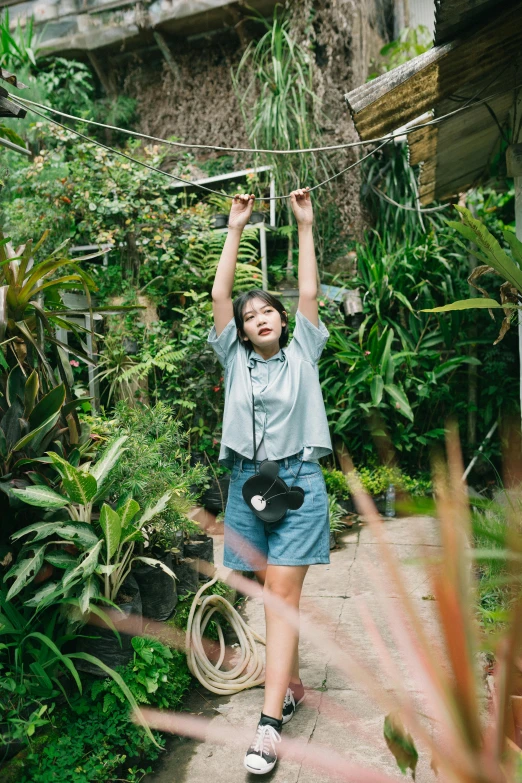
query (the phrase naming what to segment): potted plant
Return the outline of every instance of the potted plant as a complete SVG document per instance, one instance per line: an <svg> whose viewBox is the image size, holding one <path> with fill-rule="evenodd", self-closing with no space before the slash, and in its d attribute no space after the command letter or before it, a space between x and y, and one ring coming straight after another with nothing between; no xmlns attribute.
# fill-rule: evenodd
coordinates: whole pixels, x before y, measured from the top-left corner
<svg viewBox="0 0 522 783"><path fill-rule="evenodd" d="M221 513L225 510L228 498L228 493L230 482L230 473L220 466L214 467L205 452L209 466L212 470L213 476L210 485L203 493L199 501L204 508L215 514Z"/></svg>
<svg viewBox="0 0 522 783"><path fill-rule="evenodd" d="M343 472L335 469L331 470L326 468L322 468L323 475L325 479L326 488L328 493L332 495L345 513L353 513L355 510L349 487L345 476Z"/></svg>
<svg viewBox="0 0 522 783"><path fill-rule="evenodd" d="M337 500L334 495L328 493L329 509L330 535L330 550L334 549L337 544L337 535L345 528L341 521L345 515L344 510Z"/></svg>
<svg viewBox="0 0 522 783"><path fill-rule="evenodd" d="M217 194L211 194L206 201L215 209L211 219L211 227L215 229L227 227L231 203L231 199L224 194L221 196Z"/></svg>
<svg viewBox="0 0 522 783"><path fill-rule="evenodd" d="M251 215L249 222L252 224L262 223L265 219L265 213L261 211L258 211L254 210Z"/></svg>
<svg viewBox="0 0 522 783"><path fill-rule="evenodd" d="M184 538L188 535L199 532L199 528L186 517L207 474L206 468L198 463L192 465L186 446L187 435L170 406L160 402L152 407L142 406L137 409L130 409L122 402L116 406L114 421L115 433L126 437L127 457L118 462L111 473L108 500L115 504L122 492L129 493L141 506L153 505L166 493L170 493L170 499L164 509L145 525L142 531L143 539L137 545L138 552L160 561L178 576L179 562L183 558ZM177 586L160 566L136 561L132 572L140 587L143 617L163 621L171 615L177 603Z"/></svg>
<svg viewBox="0 0 522 783"><path fill-rule="evenodd" d="M211 228L216 229L226 228L228 225L228 214L222 213L217 213L212 216L211 223Z"/></svg>
<svg viewBox="0 0 522 783"><path fill-rule="evenodd" d="M76 608L78 622L85 622L91 612L115 630L128 614L142 614L138 587L131 575L131 568L136 561L159 566L173 581L176 577L170 568L159 560L135 553L136 543L144 540L144 526L165 509L171 494L167 493L141 513L139 504L128 494L121 496L114 508L104 502L108 489L108 476L124 452L125 435L112 443L93 467L78 469L55 452L48 452L48 458L60 477L54 485L36 484L12 492L23 502L46 510L43 520L27 526L13 535L12 539L26 542L16 562L5 578L15 577L6 598L12 598L25 587L45 561L64 572L59 580L46 583L33 597L40 608L64 596L69 604ZM103 640L96 651L99 658L108 665L119 665L121 661L117 654L121 641L107 631L93 627L88 630ZM102 606L120 607L120 620L108 621ZM61 547L73 543L77 552L64 551ZM126 637L123 647L130 652L130 637Z"/></svg>

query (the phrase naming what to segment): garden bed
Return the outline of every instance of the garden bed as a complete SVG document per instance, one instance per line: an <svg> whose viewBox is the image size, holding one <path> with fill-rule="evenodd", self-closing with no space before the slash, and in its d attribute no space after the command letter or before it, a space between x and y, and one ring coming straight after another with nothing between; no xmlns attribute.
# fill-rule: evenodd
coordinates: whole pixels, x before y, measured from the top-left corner
<svg viewBox="0 0 522 783"><path fill-rule="evenodd" d="M0 766L0 776L4 783L48 783L55 780L61 783L105 783L109 780L123 779L132 783L138 783L145 774L152 772L151 763L160 756L165 741L158 731L150 736L130 721L128 700L119 685L111 678L82 674L83 693L78 694L65 682L69 699L48 704L45 725L35 732L28 745ZM139 704L165 709L179 710L194 681L189 672L184 651L173 650L153 638L134 636L131 643L132 657L128 664L115 669ZM186 593L180 597L175 611L166 624L185 631L194 593ZM238 602L235 590L218 581L209 591L225 597L233 604ZM206 638L218 641L216 624L211 621L206 631ZM226 622L223 627L228 637Z"/></svg>

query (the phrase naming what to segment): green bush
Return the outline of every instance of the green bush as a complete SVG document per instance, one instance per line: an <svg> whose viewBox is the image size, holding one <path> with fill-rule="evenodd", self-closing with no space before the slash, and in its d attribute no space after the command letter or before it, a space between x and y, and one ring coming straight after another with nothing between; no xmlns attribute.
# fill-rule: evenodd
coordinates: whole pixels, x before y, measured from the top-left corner
<svg viewBox="0 0 522 783"><path fill-rule="evenodd" d="M402 491L414 497L421 497L432 494L432 480L424 474L414 478L402 472L397 468L385 466L378 466L374 468L366 467L356 469L356 473L365 491L373 497L384 494L391 483L398 492ZM327 489L337 500L347 500L351 494L345 475L339 470L329 470L323 467L322 469Z"/></svg>
<svg viewBox="0 0 522 783"><path fill-rule="evenodd" d="M144 637L133 637L132 642L134 650L133 661L125 667L120 667L118 670L139 704L153 705L160 708L171 709L176 707L190 684L191 677L186 664L185 654L179 651L172 651L156 639ZM125 696L114 680L108 678L92 684L92 697L96 698L103 693L103 713L111 712L127 702Z"/></svg>
<svg viewBox="0 0 522 783"><path fill-rule="evenodd" d="M472 525L473 545L477 549L489 552L489 556L485 555L474 565L478 579L478 615L482 624L489 629L500 629L506 620L509 608L515 596L509 577L508 561L503 555L506 551L509 532L509 515L520 516L520 502L515 500L505 506L490 500L485 499L480 501L474 501L475 506L472 511Z"/></svg>
<svg viewBox="0 0 522 783"><path fill-rule="evenodd" d="M88 691L83 696L71 702L71 709L58 714L55 724L55 733L51 734L46 743L35 752L29 753L26 758L20 783L95 783L103 783L123 777L129 783L138 783L146 772L152 771L150 767L142 769L140 759L155 760L159 755L160 751L143 732L140 728L129 721L126 708L122 705L110 713L104 713L101 702L93 700ZM165 741L155 732L155 739L161 747Z"/></svg>
<svg viewBox="0 0 522 783"><path fill-rule="evenodd" d="M172 493L167 506L164 511L149 523L146 528L149 549L170 550L173 545L173 538L176 531L182 529L193 533L199 529L185 516L205 486L208 472L202 465L190 466L186 440L188 436L181 422L176 419L172 407L160 401L152 407L142 405L138 408L130 408L123 400L117 404L112 422L114 435L127 436L126 444L127 448L125 459L118 462L111 473L111 499L115 499L123 493L130 493L142 506L155 504L167 491Z"/></svg>
<svg viewBox="0 0 522 783"><path fill-rule="evenodd" d="M336 498L341 500L350 498L350 491L344 474L339 470L328 470L325 468L322 469L324 475L327 492Z"/></svg>
<svg viewBox="0 0 522 783"><path fill-rule="evenodd" d="M122 778L129 783L138 783L145 774L152 771L148 763L159 756L160 750L144 733L142 729L129 721L128 704L122 692L111 679L101 680L89 679L82 694L70 699L70 706L56 714L53 721L54 732L50 733L46 743L35 752L30 752L26 758L20 783L103 783ZM173 710L179 705L191 681L184 653L170 649L154 639L135 637L133 643L135 652L133 661L117 670L139 703ZM162 747L165 742L159 733L154 732L155 741Z"/></svg>
<svg viewBox="0 0 522 783"><path fill-rule="evenodd" d="M346 513L339 503L334 495L328 493L329 513L330 532L334 533L344 529L341 520L345 515Z"/></svg>

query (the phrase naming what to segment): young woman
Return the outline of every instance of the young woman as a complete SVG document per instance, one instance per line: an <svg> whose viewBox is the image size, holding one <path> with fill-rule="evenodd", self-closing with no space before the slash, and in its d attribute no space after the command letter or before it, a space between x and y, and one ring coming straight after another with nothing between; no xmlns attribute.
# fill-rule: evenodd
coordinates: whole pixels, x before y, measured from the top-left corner
<svg viewBox="0 0 522 783"><path fill-rule="evenodd" d="M289 342L288 316L280 301L269 293L255 289L231 299L239 244L242 232L250 217L255 199L253 195L235 195L231 209L228 234L218 266L212 291L214 325L208 339L224 368L225 386L225 404L219 461L232 469L225 518L225 542L224 565L236 570L254 571L261 584L292 608L298 610L303 583L310 564L329 563L329 512L325 484L318 459L330 453L332 448L318 375L317 363L330 333L318 317L317 292L317 269L313 236L313 209L308 189L298 189L291 194L291 205L298 225L299 239L299 259L298 266L299 300L293 339ZM299 676L298 634L277 611L265 603L266 635L266 657L264 705L254 739L245 756L244 765L249 772L263 775L275 767L282 725L290 720L304 697L304 688ZM300 509L289 509L278 524L268 527L253 512L242 497L242 487L265 459L279 462L279 476L289 486L293 483L304 490L304 501ZM253 441L252 394L254 398L256 455Z"/></svg>

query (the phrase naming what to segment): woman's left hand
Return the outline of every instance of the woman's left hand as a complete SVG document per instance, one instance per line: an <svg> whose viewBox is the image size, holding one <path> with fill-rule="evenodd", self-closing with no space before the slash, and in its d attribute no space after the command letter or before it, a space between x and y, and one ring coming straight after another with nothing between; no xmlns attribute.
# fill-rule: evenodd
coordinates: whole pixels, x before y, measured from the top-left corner
<svg viewBox="0 0 522 783"><path fill-rule="evenodd" d="M313 225L313 209L308 186L307 188L294 190L290 195L292 210L298 224L305 225Z"/></svg>

